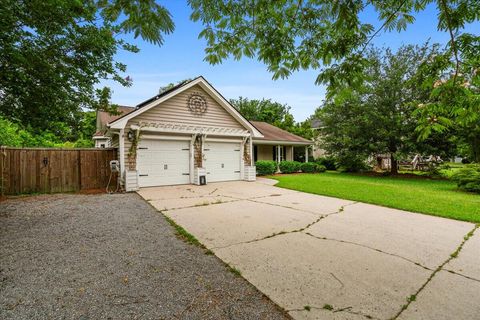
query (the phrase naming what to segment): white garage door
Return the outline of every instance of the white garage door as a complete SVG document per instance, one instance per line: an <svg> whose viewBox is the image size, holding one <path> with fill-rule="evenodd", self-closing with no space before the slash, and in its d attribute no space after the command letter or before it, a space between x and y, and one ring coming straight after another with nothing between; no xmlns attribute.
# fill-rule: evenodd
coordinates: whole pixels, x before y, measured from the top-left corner
<svg viewBox="0 0 480 320"><path fill-rule="evenodd" d="M222 142L209 142L207 141L204 146L205 162L205 166L207 173L207 182L238 180L240 179L240 143Z"/></svg>
<svg viewBox="0 0 480 320"><path fill-rule="evenodd" d="M139 174L139 186L142 187L167 185L184 184L190 183L189 172L189 141L155 140L145 139L140 141L139 147L137 153L137 167Z"/></svg>

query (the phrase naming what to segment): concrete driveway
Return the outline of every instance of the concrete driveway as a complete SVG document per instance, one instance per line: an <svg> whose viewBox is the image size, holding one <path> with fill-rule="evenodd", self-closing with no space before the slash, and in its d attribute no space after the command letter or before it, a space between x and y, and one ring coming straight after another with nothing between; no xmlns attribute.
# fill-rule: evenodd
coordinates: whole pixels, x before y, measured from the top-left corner
<svg viewBox="0 0 480 320"><path fill-rule="evenodd" d="M256 182L237 182L215 183L204 186L174 186L142 189L139 194L156 208L183 227L225 262L240 271L241 275L297 319L480 319L480 232L474 224L413 213L372 205L277 188L272 180L260 179Z"/></svg>

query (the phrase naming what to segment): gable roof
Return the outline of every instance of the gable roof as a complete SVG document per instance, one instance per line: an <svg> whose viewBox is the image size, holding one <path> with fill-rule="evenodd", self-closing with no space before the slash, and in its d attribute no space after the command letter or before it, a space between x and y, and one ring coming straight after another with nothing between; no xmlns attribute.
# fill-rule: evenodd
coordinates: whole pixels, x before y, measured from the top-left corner
<svg viewBox="0 0 480 320"><path fill-rule="evenodd" d="M97 119L100 121L100 125L104 126L129 113L135 110L135 107L125 106L118 106L117 109L119 113L118 115L114 115L104 111L98 111L97 115Z"/></svg>
<svg viewBox="0 0 480 320"><path fill-rule="evenodd" d="M305 144L312 144L313 142L309 140L286 131L275 126L265 122L255 121L249 121L263 134L263 138L257 138L254 140L263 141L268 141L283 142Z"/></svg>
<svg viewBox="0 0 480 320"><path fill-rule="evenodd" d="M123 129L129 120L142 113L147 111L161 103L186 90L198 84L203 89L222 107L242 125L251 131L253 137L262 137L262 134L231 105L208 81L201 76L200 76L192 80L181 83L137 105L134 111L124 115L113 121L109 125L110 128L115 129Z"/></svg>

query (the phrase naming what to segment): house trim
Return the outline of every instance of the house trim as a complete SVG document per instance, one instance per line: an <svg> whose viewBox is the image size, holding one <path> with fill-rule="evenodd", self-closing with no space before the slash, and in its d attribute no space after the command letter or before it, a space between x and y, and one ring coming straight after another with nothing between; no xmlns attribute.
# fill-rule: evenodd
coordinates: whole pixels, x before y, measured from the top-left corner
<svg viewBox="0 0 480 320"><path fill-rule="evenodd" d="M198 85L213 97L216 102L222 107L242 125L250 131L254 137L263 137L263 135L248 121L222 96L201 76L173 90L164 96L160 97L133 111L115 120L108 125L112 129L124 129L126 126L128 121L133 118L149 110L154 107L188 89Z"/></svg>
<svg viewBox="0 0 480 320"><path fill-rule="evenodd" d="M278 141L272 140L255 140L254 138L253 143L255 145L280 145L299 146L308 146L313 145L313 141L311 142L303 142L297 141L299 142L288 141L276 140Z"/></svg>

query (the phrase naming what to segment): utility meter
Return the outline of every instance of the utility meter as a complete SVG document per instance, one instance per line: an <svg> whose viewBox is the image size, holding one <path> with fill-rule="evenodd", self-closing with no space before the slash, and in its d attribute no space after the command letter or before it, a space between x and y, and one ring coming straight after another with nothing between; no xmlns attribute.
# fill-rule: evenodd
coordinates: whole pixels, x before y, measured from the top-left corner
<svg viewBox="0 0 480 320"><path fill-rule="evenodd" d="M119 161L117 160L111 160L109 164L110 164L110 168L111 172L119 172L120 170Z"/></svg>

